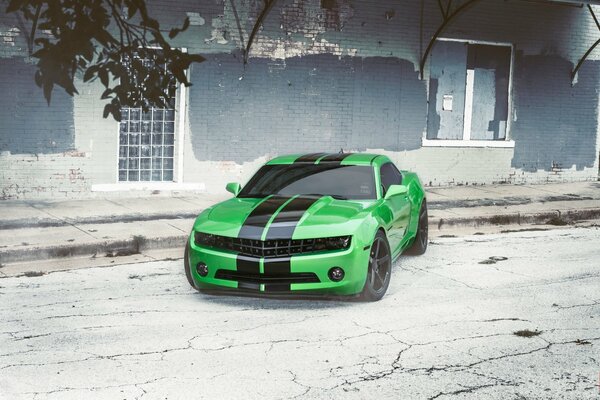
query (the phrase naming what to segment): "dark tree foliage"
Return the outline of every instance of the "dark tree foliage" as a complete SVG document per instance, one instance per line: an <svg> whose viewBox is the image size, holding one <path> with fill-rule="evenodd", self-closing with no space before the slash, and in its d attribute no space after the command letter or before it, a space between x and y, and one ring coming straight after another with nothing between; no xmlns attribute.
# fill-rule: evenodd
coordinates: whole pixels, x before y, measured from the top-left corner
<svg viewBox="0 0 600 400"><path fill-rule="evenodd" d="M160 28L158 21L150 17L144 0L9 0L6 12L19 14L31 24L29 46L33 57L38 59L35 81L42 88L46 100L50 103L52 91L57 84L71 95L78 93L74 83L75 75L82 72L84 81L99 79L105 88L102 98L110 100L104 107L104 117L111 115L119 121L121 106L140 107L146 110L152 107L166 107L170 89L176 82L189 85L185 72L192 62L201 62L205 59L199 55L189 54L171 47ZM186 19L181 28L171 29L168 35L171 39L188 27L190 22Z"/></svg>

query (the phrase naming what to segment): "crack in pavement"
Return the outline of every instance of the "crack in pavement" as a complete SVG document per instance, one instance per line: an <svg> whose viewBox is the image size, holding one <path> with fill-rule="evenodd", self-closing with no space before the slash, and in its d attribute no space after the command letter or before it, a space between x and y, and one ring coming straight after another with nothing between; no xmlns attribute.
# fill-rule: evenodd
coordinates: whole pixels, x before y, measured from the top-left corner
<svg viewBox="0 0 600 400"><path fill-rule="evenodd" d="M576 304L568 306L564 306L558 305L555 306L556 310L554 311L569 309L581 307L590 307L599 306L600 304L600 299L595 299L590 303L586 303Z"/></svg>
<svg viewBox="0 0 600 400"><path fill-rule="evenodd" d="M454 278L449 277L440 273L413 266L407 267L411 269L420 271L427 274L430 274L438 276L442 278L450 280L460 284L471 289L478 290L482 290L483 288L470 285L464 282ZM455 264L457 264L453 262L453 263L448 264L445 266L449 266ZM402 268L406 270L408 268L406 267Z"/></svg>
<svg viewBox="0 0 600 400"><path fill-rule="evenodd" d="M438 399L439 398L443 396L451 396L466 393L474 393L475 391L487 388L498 386L497 382L492 384L487 384L468 387L451 392L441 392L435 395L428 398L430 400ZM515 385L510 385L513 386Z"/></svg>
<svg viewBox="0 0 600 400"><path fill-rule="evenodd" d="M192 347L191 342L201 336L195 336L188 340L186 346L150 351L145 351L129 353L121 353L106 355L101 355L88 352L82 352L85 354L91 354L91 356L81 359L69 360L53 361L42 363L27 363L11 364L0 367L0 370L10 368L26 366L41 366L77 363L93 360L110 360L119 361L118 358L133 356L141 356L159 354L161 354L161 361L166 353L167 353L192 349L197 350Z"/></svg>
<svg viewBox="0 0 600 400"><path fill-rule="evenodd" d="M466 364L454 364L442 366L438 366L414 368L406 368L402 366L401 361L402 355L414 347L424 345L419 343L413 344L409 344L408 347L400 351L395 359L387 370L372 374L368 374L364 376L360 376L353 380L344 379L344 382L333 387L332 390L339 387L356 385L363 382L377 380L386 378L398 372L412 374L416 372L422 372L429 376L433 372L441 371L446 372L450 372L465 371L482 364L503 359L528 355L541 351L545 351L554 346L570 344L578 344L578 340L593 341L600 340L600 337L595 337L559 342L550 342L540 337L540 339L544 340L547 344L541 347L526 351L485 358L478 361ZM457 394L462 393L460 390ZM448 394L442 392L443 395Z"/></svg>
<svg viewBox="0 0 600 400"><path fill-rule="evenodd" d="M519 393L543 397L587 398L594 393L600 331L595 325L599 299L594 291L598 278L589 261L600 257L600 251L587 243L600 239L600 231L590 231L586 240L505 240L499 235L492 243L511 259L519 258L512 275L501 274L484 266L472 265L491 249L492 244L432 247L432 251L394 267L400 279L393 279L387 296L379 303L300 301L282 301L263 298L207 296L185 289L183 270L170 274L176 263L145 263L108 270L88 269L38 278L35 285L23 277L2 281L3 302L0 317L0 391L9 398L44 397L158 398L189 389L193 398L195 387L184 388L187 377L191 386L200 385L205 398L224 398L228 393L247 394L247 398L360 398L376 392L378 398L475 398L480 397L519 398ZM532 338L517 337L512 332L529 329L544 333ZM139 282L128 276L154 273L158 276ZM107 389L104 385L127 384L125 389ZM570 255L582 247L581 257ZM555 233L542 237L560 239ZM503 273L508 262L497 267ZM48 379L37 379L43 371ZM552 272L542 267L552 265Z"/></svg>
<svg viewBox="0 0 600 400"><path fill-rule="evenodd" d="M114 388L118 388L135 387L143 391L144 390L138 387L138 386L152 383L160 380L169 379L173 379L169 377L162 377L160 378L156 378L143 382L135 383L131 383L116 385L108 385L88 387L60 387L56 389L49 391L43 391L23 392L23 394L31 394L36 398L39 396L43 395L47 396L55 393L59 393L78 390L83 390L87 391L92 392L104 389Z"/></svg>

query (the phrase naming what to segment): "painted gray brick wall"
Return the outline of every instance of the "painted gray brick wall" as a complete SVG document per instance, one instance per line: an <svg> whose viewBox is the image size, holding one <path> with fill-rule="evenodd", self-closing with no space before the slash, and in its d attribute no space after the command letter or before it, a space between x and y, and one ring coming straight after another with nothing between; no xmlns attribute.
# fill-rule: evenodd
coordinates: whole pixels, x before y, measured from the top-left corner
<svg viewBox="0 0 600 400"><path fill-rule="evenodd" d="M194 66L191 76L189 115L194 155L198 160L243 162L253 160L268 152L272 154L321 151L337 151L341 148L361 150L375 148L391 151L419 149L426 118L427 109L425 81L420 81L410 62L396 58L371 57L367 58L320 55L289 58L282 62L255 58L244 68L238 57L228 54L212 56L207 62ZM588 61L580 71L578 82L572 86L569 80L570 63L556 56L523 56L518 54L515 61L514 111L511 135L515 142L515 153L511 166L529 171L550 170L557 165L568 168L574 165L580 170L594 165L597 156L595 147L598 121L598 92L600 81L599 62ZM435 120L435 112L430 112L429 121Z"/></svg>
<svg viewBox="0 0 600 400"><path fill-rule="evenodd" d="M528 171L544 170L549 171L555 168L568 168L575 166L578 171L586 167L593 167L598 155L595 145L597 139L598 129L598 96L600 85L600 61L587 61L579 71L577 82L573 87L567 77L572 67L571 63L557 56L546 55L524 56L518 53L515 62L514 104L516 114L512 129L512 135L515 141L515 151L511 166Z"/></svg>
<svg viewBox="0 0 600 400"><path fill-rule="evenodd" d="M274 153L325 151L337 151L341 149L383 148L390 151L411 150L419 147L425 123L426 105L425 85L418 77L410 62L393 58L372 57L368 58L316 55L288 58L284 63L256 57L244 68L238 57L228 54L211 56L208 61L193 67L191 79L194 84L190 89L189 110L191 138L195 157L200 160L244 162L255 159L267 151Z"/></svg>
<svg viewBox="0 0 600 400"><path fill-rule="evenodd" d="M572 86L568 74L575 63L600 34L584 8L519 1L480 1L451 24L443 36L458 39L471 39L514 44L516 51L511 134L515 141L515 149L449 148L421 147L421 139L426 127L429 65L425 69L425 80L418 79L419 54L441 21L437 1L336 1L337 12L321 10L321 0L284 0L277 2L256 38L248 65L244 69L238 50L247 37L262 1L230 0L201 1L149 0L151 13L159 17L165 29L179 25L188 13L194 18L189 30L178 37L173 44L207 56L208 62L193 66L186 119L184 155L185 183L206 183L209 191L222 187L224 182L244 178L267 157L290 152L337 151L342 147L356 150L373 149L385 152L403 167L413 169L433 185L461 183L524 182L593 179L597 176L599 56L596 50L580 72L576 83ZM77 83L81 95L70 99L57 89L49 109L33 80L33 68L28 62L27 34L15 19L2 13L0 17L0 84L5 96L1 99L0 164L1 197L65 197L88 196L91 185L116 183L118 129L114 121L102 119L101 85Z"/></svg>
<svg viewBox="0 0 600 400"><path fill-rule="evenodd" d="M14 154L39 154L63 152L74 149L73 106L73 98L67 94L59 87L54 92L49 106L46 102L41 91L34 81L35 66L27 63L21 58L14 57L0 60L0 118L0 151L9 151Z"/></svg>

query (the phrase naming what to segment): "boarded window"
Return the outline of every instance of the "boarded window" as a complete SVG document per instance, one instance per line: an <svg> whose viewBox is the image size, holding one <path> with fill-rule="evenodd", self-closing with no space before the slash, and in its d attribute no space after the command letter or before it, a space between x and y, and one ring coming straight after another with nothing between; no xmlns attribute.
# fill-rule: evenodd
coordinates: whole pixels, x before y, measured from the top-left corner
<svg viewBox="0 0 600 400"><path fill-rule="evenodd" d="M505 140L507 127L509 104L509 84L511 61L511 46L477 44L453 41L437 41L431 55L430 64L429 105L427 135L427 139L466 140Z"/></svg>

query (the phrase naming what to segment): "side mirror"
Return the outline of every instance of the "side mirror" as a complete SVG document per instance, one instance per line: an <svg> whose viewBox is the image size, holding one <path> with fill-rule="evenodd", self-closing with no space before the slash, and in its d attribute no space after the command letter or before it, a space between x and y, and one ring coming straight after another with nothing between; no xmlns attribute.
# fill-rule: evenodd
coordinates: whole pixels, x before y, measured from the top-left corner
<svg viewBox="0 0 600 400"><path fill-rule="evenodd" d="M231 193L235 196L237 196L241 190L241 186L239 183L235 182L231 182L226 185L226 190Z"/></svg>
<svg viewBox="0 0 600 400"><path fill-rule="evenodd" d="M391 185L388 189L385 195L385 199L388 199L394 196L406 194L408 193L408 187L404 185Z"/></svg>

